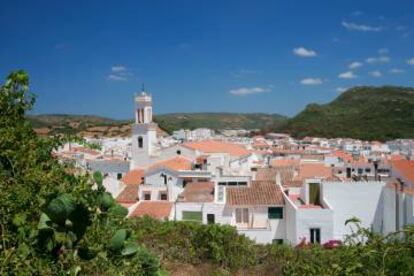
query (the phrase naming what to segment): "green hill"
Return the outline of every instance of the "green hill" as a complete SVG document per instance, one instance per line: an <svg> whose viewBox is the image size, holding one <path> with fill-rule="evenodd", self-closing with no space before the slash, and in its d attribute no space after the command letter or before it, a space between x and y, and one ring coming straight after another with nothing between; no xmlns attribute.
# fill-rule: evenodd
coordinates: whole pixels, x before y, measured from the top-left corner
<svg viewBox="0 0 414 276"><path fill-rule="evenodd" d="M277 130L287 132L297 137L311 136L328 137L347 137L366 140L378 140L383 141L398 138L414 138L414 88L387 86L383 87L357 87L350 89L342 94L333 101L325 105L313 104L308 105L303 111L296 116L288 120L287 124Z"/></svg>

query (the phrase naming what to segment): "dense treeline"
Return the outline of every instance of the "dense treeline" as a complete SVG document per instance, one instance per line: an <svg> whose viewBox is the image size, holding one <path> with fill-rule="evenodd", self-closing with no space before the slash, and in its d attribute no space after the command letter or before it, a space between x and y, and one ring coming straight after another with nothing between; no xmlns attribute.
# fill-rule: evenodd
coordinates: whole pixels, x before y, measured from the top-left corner
<svg viewBox="0 0 414 276"><path fill-rule="evenodd" d="M28 90L28 76L23 72L19 71L11 74L0 89L0 275L164 275L169 270L196 275L207 273L218 275L235 274L270 275L412 275L414 271L414 233L411 228L405 229L400 240L400 233L383 238L355 225L355 235L350 236L343 246L332 248L328 245L322 246L311 246L305 243L296 248L280 245L261 246L241 235L232 226L204 225L188 222L161 222L147 217L129 220L125 219L127 210L116 203L103 187L101 174L75 176L69 173L70 169L52 157L51 152L62 143L59 138L41 138L34 133L30 124L25 118L25 113L34 105L34 97ZM182 271L187 266L193 267L192 271Z"/></svg>
<svg viewBox="0 0 414 276"><path fill-rule="evenodd" d="M350 89L342 94L332 102L324 105L314 104L310 104L300 113L294 117L288 120L287 124L277 130L291 133L294 136L301 138L306 136L323 137L346 137L367 140L377 140L384 141L399 138L414 138L414 89L401 87L387 86L382 87L357 87Z"/></svg>

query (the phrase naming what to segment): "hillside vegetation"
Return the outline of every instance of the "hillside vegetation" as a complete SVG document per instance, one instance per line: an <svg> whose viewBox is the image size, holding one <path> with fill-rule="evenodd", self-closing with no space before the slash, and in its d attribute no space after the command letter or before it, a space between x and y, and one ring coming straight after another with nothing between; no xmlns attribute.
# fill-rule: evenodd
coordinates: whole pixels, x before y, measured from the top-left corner
<svg viewBox="0 0 414 276"><path fill-rule="evenodd" d="M215 130L226 129L257 129L273 127L279 127L287 118L276 114L269 114L253 113L249 114L227 113L173 113L171 114L155 115L154 121L158 123L160 128L165 131L171 133L175 130L181 129L210 128ZM131 128L132 120L116 120L97 116L85 115L48 114L42 115L32 115L28 117L37 133L45 135L64 134L77 134L82 136L97 137L105 136L109 137L116 136L126 137L131 135ZM163 134L161 129L159 133Z"/></svg>
<svg viewBox="0 0 414 276"><path fill-rule="evenodd" d="M286 119L286 117L276 114L254 113L170 113L172 114L158 115L155 117L155 121L164 129L169 132L182 128L187 129L203 128L208 128L216 130L225 129L260 129L271 126L280 126Z"/></svg>
<svg viewBox="0 0 414 276"><path fill-rule="evenodd" d="M383 141L398 138L414 138L414 89L410 88L387 86L382 87L355 87L343 93L333 101L325 105L313 104L308 105L303 111L296 116L288 120L287 124L278 130L287 132L299 138L306 136L333 137L347 137L366 140L378 140Z"/></svg>

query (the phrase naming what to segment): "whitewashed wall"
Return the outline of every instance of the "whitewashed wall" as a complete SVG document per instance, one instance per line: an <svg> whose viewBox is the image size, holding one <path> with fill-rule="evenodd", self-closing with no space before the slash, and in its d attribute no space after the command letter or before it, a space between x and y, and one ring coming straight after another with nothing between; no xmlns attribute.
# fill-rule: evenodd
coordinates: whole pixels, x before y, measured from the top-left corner
<svg viewBox="0 0 414 276"><path fill-rule="evenodd" d="M385 182L373 181L351 181L347 182L323 182L322 187L322 198L329 203L334 212L334 239L343 239L344 235L352 233L351 225L345 226L345 221L352 217L356 217L361 220L361 224L363 227L372 228L380 233L383 224L382 220L383 216L383 199L382 192Z"/></svg>

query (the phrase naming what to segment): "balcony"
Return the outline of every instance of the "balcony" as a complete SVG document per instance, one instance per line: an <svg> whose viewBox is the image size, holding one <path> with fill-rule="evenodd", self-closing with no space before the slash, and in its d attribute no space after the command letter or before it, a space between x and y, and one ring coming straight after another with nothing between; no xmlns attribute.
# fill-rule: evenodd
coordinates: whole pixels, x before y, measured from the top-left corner
<svg viewBox="0 0 414 276"><path fill-rule="evenodd" d="M270 223L268 218L260 217L256 217L253 215L250 217L248 222L237 223L235 219L233 219L231 225L236 227L239 230L270 230Z"/></svg>

